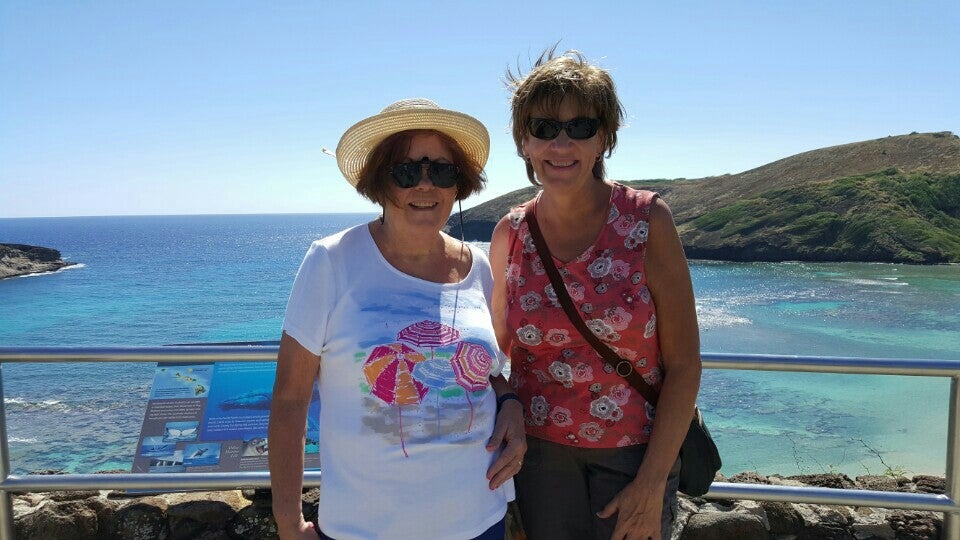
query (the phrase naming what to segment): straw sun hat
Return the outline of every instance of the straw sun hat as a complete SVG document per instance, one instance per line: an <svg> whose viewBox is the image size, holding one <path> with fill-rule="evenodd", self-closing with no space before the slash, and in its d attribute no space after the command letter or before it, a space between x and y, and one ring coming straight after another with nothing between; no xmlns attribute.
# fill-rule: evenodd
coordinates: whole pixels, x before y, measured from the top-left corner
<svg viewBox="0 0 960 540"><path fill-rule="evenodd" d="M386 107L378 114L360 121L348 129L340 139L335 154L341 172L351 185L356 186L359 181L359 175L365 164L371 151L386 138L398 132L416 129L428 129L442 132L457 142L468 158L474 160L482 169L485 165L489 154L489 134L481 122L466 114L442 108L432 101L421 98L412 98L398 101Z"/></svg>

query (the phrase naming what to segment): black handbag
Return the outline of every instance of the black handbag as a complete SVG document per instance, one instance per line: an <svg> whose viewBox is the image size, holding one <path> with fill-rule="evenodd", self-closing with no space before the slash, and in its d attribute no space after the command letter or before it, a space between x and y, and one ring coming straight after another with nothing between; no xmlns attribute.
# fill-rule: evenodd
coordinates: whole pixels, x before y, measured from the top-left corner
<svg viewBox="0 0 960 540"><path fill-rule="evenodd" d="M658 391L647 383L634 369L630 362L621 358L590 331L574 306L555 264L537 223L535 212L536 200L530 204L526 216L526 220L534 243L558 300L571 322L596 351L618 374L629 382L652 406L656 405L659 395ZM699 408L695 407L690 427L680 449L681 468L679 474L679 490L690 496L701 496L707 492L722 464L718 449L704 422Z"/></svg>

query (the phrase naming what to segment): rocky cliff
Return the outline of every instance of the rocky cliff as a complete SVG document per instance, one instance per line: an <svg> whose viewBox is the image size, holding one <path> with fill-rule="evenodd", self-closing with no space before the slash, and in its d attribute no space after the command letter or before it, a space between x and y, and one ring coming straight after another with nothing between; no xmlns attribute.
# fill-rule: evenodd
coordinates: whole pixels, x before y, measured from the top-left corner
<svg viewBox="0 0 960 540"><path fill-rule="evenodd" d="M62 260L60 252L54 249L43 247L20 244L0 244L0 279L30 274L54 271L77 263L66 262Z"/></svg>

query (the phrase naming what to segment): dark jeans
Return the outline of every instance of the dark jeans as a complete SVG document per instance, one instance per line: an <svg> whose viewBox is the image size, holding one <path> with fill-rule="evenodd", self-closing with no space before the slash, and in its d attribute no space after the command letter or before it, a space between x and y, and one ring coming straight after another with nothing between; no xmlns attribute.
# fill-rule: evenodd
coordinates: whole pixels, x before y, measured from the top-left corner
<svg viewBox="0 0 960 540"><path fill-rule="evenodd" d="M505 536L505 518L504 518L481 534L473 539L471 540L503 540ZM326 535L320 530L320 536L321 540L335 540Z"/></svg>
<svg viewBox="0 0 960 540"><path fill-rule="evenodd" d="M609 540L616 525L617 516L602 520L596 516L614 497L635 478L646 450L646 445L609 449L589 449L558 444L527 436L528 447L522 469L515 479L519 506L524 529L530 540L583 540L588 539ZM678 458L668 478L661 517L661 537L669 540L676 511L679 464Z"/></svg>

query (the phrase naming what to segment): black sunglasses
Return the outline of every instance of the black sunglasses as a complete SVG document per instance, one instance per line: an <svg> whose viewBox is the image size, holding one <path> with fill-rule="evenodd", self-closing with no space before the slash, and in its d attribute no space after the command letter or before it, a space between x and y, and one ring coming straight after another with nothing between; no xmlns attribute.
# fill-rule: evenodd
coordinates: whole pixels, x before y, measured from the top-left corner
<svg viewBox="0 0 960 540"><path fill-rule="evenodd" d="M421 161L398 163L391 168L391 175L398 186L405 189L418 185L421 179L422 168L424 165L428 166L427 175L433 185L439 188L449 188L455 186L459 179L459 167L453 164L431 161L425 156Z"/></svg>
<svg viewBox="0 0 960 540"><path fill-rule="evenodd" d="M543 118L531 118L528 122L527 126L530 134L534 137L543 140L550 140L554 139L559 135L561 131L565 131L570 139L579 140L584 140L589 139L595 135L599 128L599 120L595 118L577 118L564 122Z"/></svg>

